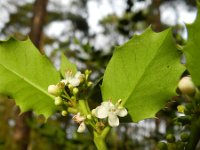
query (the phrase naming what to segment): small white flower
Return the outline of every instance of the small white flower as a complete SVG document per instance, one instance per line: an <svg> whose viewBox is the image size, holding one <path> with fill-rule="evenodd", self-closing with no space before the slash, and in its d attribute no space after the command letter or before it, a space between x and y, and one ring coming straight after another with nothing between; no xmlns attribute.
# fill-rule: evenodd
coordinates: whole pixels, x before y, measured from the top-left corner
<svg viewBox="0 0 200 150"><path fill-rule="evenodd" d="M86 126L84 122L82 122L79 126L77 130L77 132L82 133L86 130Z"/></svg>
<svg viewBox="0 0 200 150"><path fill-rule="evenodd" d="M127 110L123 107L120 106L121 100L119 100L114 106L111 101L106 102L102 102L101 105L96 108L97 109L92 110L92 114L96 116L98 118L103 119L108 117L108 122L110 126L115 127L119 125L119 120L118 116L121 117L123 117L127 115L128 114Z"/></svg>
<svg viewBox="0 0 200 150"><path fill-rule="evenodd" d="M84 122L86 118L85 117L80 115L80 112L78 113L72 118L76 123L80 124L77 130L77 132L81 133L85 131L86 127L85 123Z"/></svg>
<svg viewBox="0 0 200 150"><path fill-rule="evenodd" d="M79 85L83 79L84 77L83 73L82 75L81 72L78 71L74 76L72 72L73 71L67 71L66 74L66 78L65 79L60 82L62 82L66 84L68 84L68 83L72 85L74 87L80 86Z"/></svg>
<svg viewBox="0 0 200 150"><path fill-rule="evenodd" d="M85 117L80 115L80 112L79 112L75 115L74 115L72 119L77 123L79 123L83 122L86 118Z"/></svg>

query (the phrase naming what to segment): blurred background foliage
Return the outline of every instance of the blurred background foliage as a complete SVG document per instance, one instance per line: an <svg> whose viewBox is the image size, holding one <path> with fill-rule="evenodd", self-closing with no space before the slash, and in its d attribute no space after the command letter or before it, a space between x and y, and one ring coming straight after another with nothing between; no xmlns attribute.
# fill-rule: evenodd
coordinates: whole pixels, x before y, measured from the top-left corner
<svg viewBox="0 0 200 150"><path fill-rule="evenodd" d="M46 4L47 12L44 16L43 28L41 35L40 43L38 47L50 58L58 69L59 63L59 57L62 52L73 62L78 66L79 70L89 69L93 71L91 78L95 83L89 98L91 107L94 107L101 102L101 97L99 85L106 66L111 57L115 46L122 44L135 34L139 34L144 31L150 24L154 31L158 32L172 26L175 39L179 45L184 45L186 40L187 34L183 21L184 17L181 13L186 13L191 20L195 18L196 10L196 5L195 0L125 0L117 3L117 0L70 0L66 2L61 0L46 0ZM71 119L72 116L63 117L58 113L54 115L45 123L42 116L25 117L25 123L28 127L30 132L25 139L19 140L20 134L16 132L19 110L12 99L1 96L0 101L0 150L19 150L23 149L34 150L49 150L86 149L91 150L96 149L92 141L92 136L87 132L79 135L76 131L77 127ZM172 133L178 138L182 126L172 119L177 116L176 108L182 101L182 97L174 97L157 115L159 119L148 119L137 124L133 123L125 124L122 123L119 127L112 130L107 139L107 144L109 149L138 150L147 150L156 149L157 141L164 140L167 133ZM3 40L10 36L15 36L16 38L23 39L31 33L34 13L38 8L33 6L37 2L39 6L42 1L36 0L23 0L19 1L11 0L2 0L0 3L0 10L1 14L0 21L0 39ZM92 6L100 6L106 2L105 8L101 9L102 16L93 11ZM99 22L94 27L93 22L97 20ZM96 19L91 20L92 12ZM24 147L19 146L24 142L26 143ZM113 8L112 10L106 10Z"/></svg>

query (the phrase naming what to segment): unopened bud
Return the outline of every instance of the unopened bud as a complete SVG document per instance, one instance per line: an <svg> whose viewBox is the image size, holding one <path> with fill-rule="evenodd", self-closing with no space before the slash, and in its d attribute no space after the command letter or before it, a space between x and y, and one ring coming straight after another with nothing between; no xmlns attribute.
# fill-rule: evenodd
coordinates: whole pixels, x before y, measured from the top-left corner
<svg viewBox="0 0 200 150"><path fill-rule="evenodd" d="M92 71L90 70L85 70L85 76L86 80L87 80Z"/></svg>
<svg viewBox="0 0 200 150"><path fill-rule="evenodd" d="M71 100L76 100L76 97L75 96L71 96Z"/></svg>
<svg viewBox="0 0 200 150"><path fill-rule="evenodd" d="M67 116L67 111L63 110L61 113L62 116Z"/></svg>
<svg viewBox="0 0 200 150"><path fill-rule="evenodd" d="M90 75L92 71L87 69L86 71L85 69L85 74L88 75Z"/></svg>
<svg viewBox="0 0 200 150"><path fill-rule="evenodd" d="M73 88L74 88L72 84L68 84L68 88L71 90L73 90Z"/></svg>
<svg viewBox="0 0 200 150"><path fill-rule="evenodd" d="M183 77L179 82L178 87L183 94L185 94L190 95L195 93L196 88L193 82L192 81L191 77L187 76L188 77Z"/></svg>
<svg viewBox="0 0 200 150"><path fill-rule="evenodd" d="M77 95L79 91L78 88L73 88L73 94L76 95Z"/></svg>
<svg viewBox="0 0 200 150"><path fill-rule="evenodd" d="M96 109L92 109L92 113L90 113L94 116L96 116Z"/></svg>
<svg viewBox="0 0 200 150"><path fill-rule="evenodd" d="M91 87L93 83L92 82L88 82L87 85L89 87Z"/></svg>
<svg viewBox="0 0 200 150"><path fill-rule="evenodd" d="M55 96L59 96L61 94L62 90L56 85L49 85L48 88L48 92L53 95Z"/></svg>
<svg viewBox="0 0 200 150"><path fill-rule="evenodd" d="M56 105L61 105L62 103L62 98L60 97L56 97L54 103Z"/></svg>
<svg viewBox="0 0 200 150"><path fill-rule="evenodd" d="M92 118L91 114L89 114L85 117L87 117L87 119L91 120Z"/></svg>

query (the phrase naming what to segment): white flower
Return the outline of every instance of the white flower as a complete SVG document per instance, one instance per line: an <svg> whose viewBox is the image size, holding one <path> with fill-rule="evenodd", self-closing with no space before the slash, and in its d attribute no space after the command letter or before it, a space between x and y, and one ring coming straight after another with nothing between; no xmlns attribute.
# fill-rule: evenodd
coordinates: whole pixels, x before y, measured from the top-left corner
<svg viewBox="0 0 200 150"><path fill-rule="evenodd" d="M74 76L72 72L73 71L67 71L66 74L66 78L60 82L64 82L65 84L69 84L68 83L72 85L74 87L80 86L79 85L83 80L84 76L85 75L81 74L82 73L78 71Z"/></svg>
<svg viewBox="0 0 200 150"><path fill-rule="evenodd" d="M103 119L108 117L108 122L110 126L115 127L119 125L119 120L118 116L121 117L122 117L126 116L128 112L127 111L124 107L119 106L121 102L121 100L120 100L115 104L117 105L113 105L111 101L106 102L102 102L101 105L96 108L97 109L92 110L92 114L94 115L98 118Z"/></svg>
<svg viewBox="0 0 200 150"><path fill-rule="evenodd" d="M79 126L77 130L77 132L82 133L85 131L86 127L85 123L83 121Z"/></svg>
<svg viewBox="0 0 200 150"><path fill-rule="evenodd" d="M85 117L80 115L80 112L79 112L75 115L74 115L72 119L77 123L79 123L83 122L86 118Z"/></svg>
<svg viewBox="0 0 200 150"><path fill-rule="evenodd" d="M80 112L78 113L72 118L76 123L80 124L77 130L77 132L81 133L85 131L86 127L85 123L84 122L86 118L85 117L80 115Z"/></svg>

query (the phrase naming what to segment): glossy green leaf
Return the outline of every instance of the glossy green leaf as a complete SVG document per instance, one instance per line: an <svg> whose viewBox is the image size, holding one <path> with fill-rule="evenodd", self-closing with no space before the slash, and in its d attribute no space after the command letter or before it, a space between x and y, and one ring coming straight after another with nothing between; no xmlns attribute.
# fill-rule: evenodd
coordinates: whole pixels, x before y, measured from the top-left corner
<svg viewBox="0 0 200 150"><path fill-rule="evenodd" d="M188 40L186 46L183 50L186 57L186 67L188 71L189 71L194 82L197 86L200 86L200 12L199 10L197 16L196 20L193 24L189 25L187 25L188 33ZM200 11L200 7L199 5L199 9Z"/></svg>
<svg viewBox="0 0 200 150"><path fill-rule="evenodd" d="M74 75L77 71L76 65L70 62L62 52L61 59L60 71L62 76L65 77L66 71L71 70L73 73Z"/></svg>
<svg viewBox="0 0 200 150"><path fill-rule="evenodd" d="M184 70L184 66L180 65L180 57L181 53L176 49L175 43L171 34L171 30L169 29L162 32L158 33L153 32L149 27L143 34L134 36L134 37L122 46L117 47L106 69L101 90L102 90L103 100L107 100L110 99L114 104L118 99L122 99L124 105L128 110L128 112L134 122L142 120L146 118L150 118L155 117L156 112L158 112L172 96L176 95L175 91L180 77Z"/></svg>
<svg viewBox="0 0 200 150"><path fill-rule="evenodd" d="M16 103L20 108L22 112L32 110L38 114L42 114L46 117L50 116L55 110L54 97L50 95L47 91L48 85L52 84L56 84L60 79L59 73L55 69L48 59L44 56L39 53L39 52L31 42L29 39L25 41L18 41L12 38L7 41L1 42L0 43L0 93L11 97L15 99Z"/></svg>

